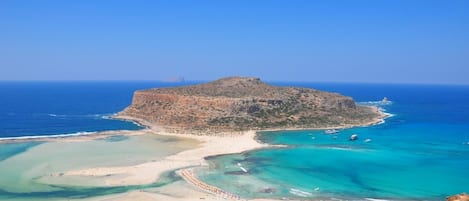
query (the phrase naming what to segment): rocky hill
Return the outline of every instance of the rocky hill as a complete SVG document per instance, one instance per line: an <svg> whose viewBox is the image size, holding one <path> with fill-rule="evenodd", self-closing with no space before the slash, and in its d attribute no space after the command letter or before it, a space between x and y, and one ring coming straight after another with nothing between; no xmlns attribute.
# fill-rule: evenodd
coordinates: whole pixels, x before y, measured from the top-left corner
<svg viewBox="0 0 469 201"><path fill-rule="evenodd" d="M211 133L225 131L232 131L291 128L313 128L338 127L369 124L378 121L382 116L375 108L364 106L357 106L352 98L335 93L324 92L308 88L288 87L279 87L270 85L263 82L259 78L229 77L207 83L190 86L169 88L159 88L135 91L132 104L118 115L143 120L174 132Z"/></svg>

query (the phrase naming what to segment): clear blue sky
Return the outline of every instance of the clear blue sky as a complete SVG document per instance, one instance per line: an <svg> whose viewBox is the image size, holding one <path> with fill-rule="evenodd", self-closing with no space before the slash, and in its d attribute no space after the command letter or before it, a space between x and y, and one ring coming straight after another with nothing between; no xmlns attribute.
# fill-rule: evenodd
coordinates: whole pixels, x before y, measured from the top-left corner
<svg viewBox="0 0 469 201"><path fill-rule="evenodd" d="M273 81L362 82L429 83L469 84L469 0L463 0L352 0L303 0L244 0L180 1L175 0L155 1L130 0L126 1L84 0L69 1L31 0L0 0L0 80L160 80L181 75L190 80L209 80L231 75L254 76Z"/></svg>

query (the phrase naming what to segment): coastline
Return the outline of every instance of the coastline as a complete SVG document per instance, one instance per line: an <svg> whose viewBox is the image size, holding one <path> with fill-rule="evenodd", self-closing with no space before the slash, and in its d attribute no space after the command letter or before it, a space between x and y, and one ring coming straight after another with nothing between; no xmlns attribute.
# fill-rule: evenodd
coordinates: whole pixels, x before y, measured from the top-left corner
<svg viewBox="0 0 469 201"><path fill-rule="evenodd" d="M265 144L256 140L257 133L265 131L298 130L310 130L343 129L354 127L375 125L383 122L388 115L380 111L378 107L373 107L376 111L380 113L380 118L376 118L371 121L364 124L356 125L344 125L335 127L315 128L278 128L272 129L252 130L240 132L223 132L216 135L202 135L186 133L174 133L165 131L164 127L152 124L144 120L118 114L112 118L135 122L145 127L145 129L134 131L112 131L98 132L90 134L77 136L50 137L22 139L11 139L1 140L0 143L13 143L34 141L55 142L76 142L92 140L104 138L116 135L141 135L146 134L168 136L198 140L200 144L191 149L183 151L156 161L152 161L130 166L112 166L96 167L72 170L49 175L42 180L47 183L48 179L74 177L82 177L96 179L102 179L105 187L139 185L146 185L156 182L165 173L170 171L190 169L196 167L207 166L206 158L220 155L240 153L253 150L266 148L283 147L283 146ZM192 184L185 181L179 181L173 184L163 187L165 193L145 192L137 190L130 191L122 194L115 194L99 197L91 198L88 200L104 200L108 201L119 200L188 200L192 200L197 197L207 200L226 200L216 194L205 191ZM184 194L178 193L179 189L184 189ZM252 199L258 201L263 200L265 201L273 199Z"/></svg>
<svg viewBox="0 0 469 201"><path fill-rule="evenodd" d="M207 166L205 158L227 154L240 153L253 150L266 148L283 147L283 146L265 144L256 140L257 133L267 131L296 130L314 130L337 129L345 129L355 127L371 126L383 123L385 118L391 116L383 112L376 106L368 106L381 115L369 122L357 125L346 125L333 127L315 128L283 128L255 130L240 132L231 132L217 133L220 135L198 135L191 133L177 133L165 132L163 127L158 126L137 118L117 115L113 118L135 121L145 126L156 134L162 135L184 137L198 140L201 142L201 146L190 150L184 151L166 158L161 161L143 164L135 166L120 168L102 168L74 171L66 173L72 175L101 176L105 174L113 173L120 174L124 173L139 174L144 173L146 169L152 169L153 173L145 179L130 180L141 184L153 181L147 178L157 179L164 171L172 171L177 170L178 174L185 179L184 185L172 186L167 188L174 188L178 189L185 188L185 194L183 195L164 197L165 200L192 200L197 197L206 200L239 200L240 198L236 196L232 197L225 197L230 192L224 192L222 187L213 187L223 192L221 194L209 191L199 184L189 181L192 180L180 172L191 170L195 167ZM164 199L161 196L167 196L167 194L163 195L156 193L140 192L132 191L116 197L107 199L108 201L119 200L130 200L147 198L150 200ZM275 199L249 199L255 201L275 201ZM162 163L168 163L169 165L163 167ZM131 182L126 184L133 184Z"/></svg>

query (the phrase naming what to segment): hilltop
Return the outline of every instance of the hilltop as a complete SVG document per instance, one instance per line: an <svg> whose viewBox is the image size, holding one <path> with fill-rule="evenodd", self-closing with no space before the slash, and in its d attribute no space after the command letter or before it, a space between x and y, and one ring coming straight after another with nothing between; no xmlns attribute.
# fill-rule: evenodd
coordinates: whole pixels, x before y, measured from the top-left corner
<svg viewBox="0 0 469 201"><path fill-rule="evenodd" d="M271 129L300 129L311 128L344 127L376 123L384 116L374 107L356 105L352 98L335 93L325 92L308 88L272 86L263 82L258 78L246 77L228 77L211 82L189 86L168 88L158 88L136 91L133 97L132 104L119 114L119 116L144 121L173 132L194 133L210 133L230 131L260 130Z"/></svg>

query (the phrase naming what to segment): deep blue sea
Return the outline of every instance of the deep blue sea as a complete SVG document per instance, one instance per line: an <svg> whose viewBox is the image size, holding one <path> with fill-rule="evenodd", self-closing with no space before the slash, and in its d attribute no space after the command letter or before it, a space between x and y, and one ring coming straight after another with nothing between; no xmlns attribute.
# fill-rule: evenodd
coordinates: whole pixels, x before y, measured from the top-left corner
<svg viewBox="0 0 469 201"><path fill-rule="evenodd" d="M261 133L258 138L267 143L288 145L288 148L259 150L238 154L210 158L211 167L198 173L202 180L246 197L294 197L304 199L316 199L329 198L362 200L367 198L397 200L443 200L447 195L469 191L469 86L370 84L315 83L283 82L273 84L277 85L309 87L344 94L363 104L377 104L393 116L386 119L385 124L342 130L334 135L327 135L322 131L282 131ZM0 82L0 138L10 137L67 134L125 129L130 130L141 129L141 127L131 122L109 119L111 115L122 110L131 103L133 91L146 88L182 85L190 83L132 82ZM0 158L20 153L28 148L28 144L9 144L0 146ZM393 103L384 105L376 103L385 96ZM348 139L351 134L358 134L359 140L351 142ZM249 173L243 173L238 166L246 168Z"/></svg>
<svg viewBox="0 0 469 201"><path fill-rule="evenodd" d="M12 137L29 136L59 135L66 134L86 134L92 132L110 130L132 130L141 129L141 127L131 122L114 120L109 117L122 110L131 103L133 93L135 90L155 87L164 87L181 85L178 83L150 82L58 82L0 82L0 138Z"/></svg>

